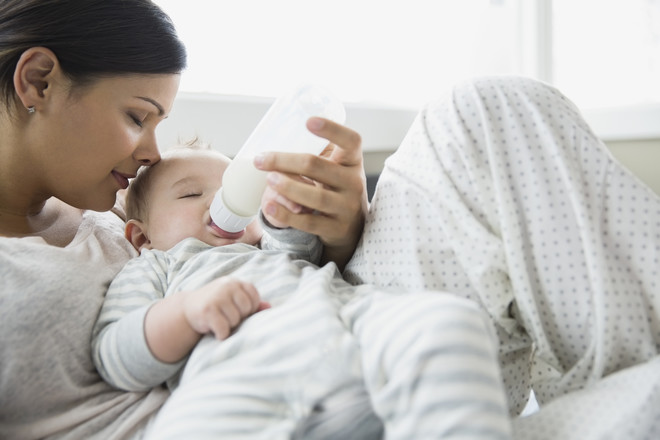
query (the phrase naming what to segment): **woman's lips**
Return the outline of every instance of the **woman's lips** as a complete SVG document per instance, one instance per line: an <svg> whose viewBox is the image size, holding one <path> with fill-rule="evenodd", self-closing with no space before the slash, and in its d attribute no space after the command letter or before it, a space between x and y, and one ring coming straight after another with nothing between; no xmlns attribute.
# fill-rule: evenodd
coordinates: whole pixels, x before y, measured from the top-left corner
<svg viewBox="0 0 660 440"><path fill-rule="evenodd" d="M218 235L222 238L227 239L237 239L243 236L245 232L245 230L233 233L229 232L226 231L217 226L216 224L211 221L210 226L215 232Z"/></svg>
<svg viewBox="0 0 660 440"><path fill-rule="evenodd" d="M124 175L118 172L112 170L112 174L115 178L119 184L122 189L126 189L129 185L129 178L133 176Z"/></svg>

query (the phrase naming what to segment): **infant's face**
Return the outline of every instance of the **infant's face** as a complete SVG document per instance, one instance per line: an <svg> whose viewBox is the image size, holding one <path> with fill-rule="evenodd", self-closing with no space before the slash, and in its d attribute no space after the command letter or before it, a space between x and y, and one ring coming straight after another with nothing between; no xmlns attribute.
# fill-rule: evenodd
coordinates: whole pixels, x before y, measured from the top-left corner
<svg viewBox="0 0 660 440"><path fill-rule="evenodd" d="M151 189L148 210L147 236L151 242L151 248L165 250L169 249L185 238L194 237L212 246L220 246L240 242L254 245L259 242L262 232L258 222L254 220L240 235L234 234L228 235L214 225L211 219L209 209L212 201L222 182L222 176L230 160L214 151L195 150L165 158L159 164Z"/></svg>

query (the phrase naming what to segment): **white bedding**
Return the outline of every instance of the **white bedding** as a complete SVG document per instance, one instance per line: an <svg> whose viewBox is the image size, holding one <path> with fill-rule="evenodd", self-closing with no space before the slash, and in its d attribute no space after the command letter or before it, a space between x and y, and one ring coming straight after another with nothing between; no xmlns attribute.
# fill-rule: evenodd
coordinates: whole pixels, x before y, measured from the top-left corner
<svg viewBox="0 0 660 440"><path fill-rule="evenodd" d="M466 81L435 102L430 103L418 117L399 149L387 160L375 193L361 244L345 273L352 280L403 289L436 289L472 299L486 309L498 333L500 366L513 417L525 408L532 386L541 409L525 421L527 438L568 439L603 438L648 439L660 430L660 406L654 403L656 392L646 393L660 384L660 369L647 366L656 365L660 347L660 197L614 159L602 142L595 136L574 105L552 86L528 79L512 77L492 77ZM600 405L581 404L591 391ZM571 435L568 421L579 421L581 428Z"/></svg>

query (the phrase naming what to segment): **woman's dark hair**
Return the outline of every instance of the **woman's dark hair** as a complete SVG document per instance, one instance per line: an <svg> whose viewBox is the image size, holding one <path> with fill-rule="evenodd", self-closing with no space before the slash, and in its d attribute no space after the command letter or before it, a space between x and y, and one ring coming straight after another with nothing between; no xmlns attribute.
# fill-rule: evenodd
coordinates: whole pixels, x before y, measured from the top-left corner
<svg viewBox="0 0 660 440"><path fill-rule="evenodd" d="M179 39L172 21L159 7L149 0L0 0L0 99L10 102L14 95L13 75L18 61L25 50L39 46L49 48L58 58L62 69L75 84L84 85L102 77L127 74L178 74L186 67L186 53L184 45Z"/></svg>

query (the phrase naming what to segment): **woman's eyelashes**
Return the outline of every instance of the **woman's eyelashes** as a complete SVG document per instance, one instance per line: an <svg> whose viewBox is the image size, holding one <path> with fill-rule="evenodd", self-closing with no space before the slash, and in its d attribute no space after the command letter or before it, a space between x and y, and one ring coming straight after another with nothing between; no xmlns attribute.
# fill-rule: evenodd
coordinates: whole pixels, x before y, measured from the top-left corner
<svg viewBox="0 0 660 440"><path fill-rule="evenodd" d="M141 128L144 126L145 121L148 117L150 113L143 111L139 111L132 110L134 111L128 111L128 115L134 124Z"/></svg>
<svg viewBox="0 0 660 440"><path fill-rule="evenodd" d="M141 128L143 127L143 120L133 114L129 113L128 115L135 125L136 125Z"/></svg>

